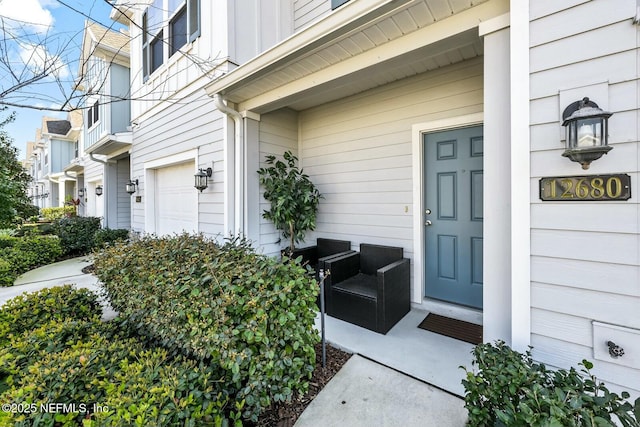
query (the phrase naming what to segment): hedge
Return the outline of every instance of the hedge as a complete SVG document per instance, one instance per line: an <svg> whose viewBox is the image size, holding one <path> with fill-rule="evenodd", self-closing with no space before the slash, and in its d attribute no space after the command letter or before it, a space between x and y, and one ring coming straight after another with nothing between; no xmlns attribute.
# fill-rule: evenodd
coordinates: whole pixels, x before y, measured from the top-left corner
<svg viewBox="0 0 640 427"><path fill-rule="evenodd" d="M317 286L302 266L292 261L284 262L256 253L245 240L236 238L221 244L203 237L183 234L179 236L156 238L147 236L128 244L118 243L95 256L96 274L102 282L112 306L134 327L151 341L160 343L174 354L184 354L216 367L227 391L239 405L244 402L243 417L255 421L261 411L272 403L290 400L297 393L305 392L315 364L315 344L320 340L314 325Z"/></svg>
<svg viewBox="0 0 640 427"><path fill-rule="evenodd" d="M61 242L57 236L48 236L32 236L19 238L4 236L0 237L0 286L12 286L16 278L21 274L33 268L54 262L59 259L62 254Z"/></svg>
<svg viewBox="0 0 640 427"><path fill-rule="evenodd" d="M30 426L37 425L80 426L165 425L198 426L202 425L221 426L231 422L238 427L241 407L229 407L229 398L222 389L213 369L198 361L181 356L172 357L166 349L145 346L144 342L128 335L118 322L101 323L94 308L97 304L96 295L86 290L76 290L66 286L22 296L0 308L0 337L4 337L4 344L0 348L0 401L18 405L24 410L4 411L0 417L0 426ZM51 413L42 410L40 405L49 403L77 404L72 408ZM33 307L44 306L42 310L32 312Z"/></svg>

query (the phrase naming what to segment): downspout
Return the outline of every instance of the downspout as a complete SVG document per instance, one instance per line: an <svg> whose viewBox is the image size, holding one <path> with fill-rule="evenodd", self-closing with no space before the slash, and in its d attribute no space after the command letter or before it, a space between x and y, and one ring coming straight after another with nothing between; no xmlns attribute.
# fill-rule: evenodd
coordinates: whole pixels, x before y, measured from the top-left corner
<svg viewBox="0 0 640 427"><path fill-rule="evenodd" d="M109 161L108 160L104 160L93 157L93 153L89 153L89 158L95 162L101 163L104 165L108 165L109 163Z"/></svg>
<svg viewBox="0 0 640 427"><path fill-rule="evenodd" d="M245 171L245 145L243 127L243 118L240 113L226 104L223 98L220 94L216 93L213 97L216 108L229 117L233 119L235 128L234 135L234 185L226 188L233 192L233 203L234 211L229 220L233 219L233 225L230 227L234 233L246 233L245 224L245 206L244 202L245 196L245 181L244 177ZM228 182L227 178L224 182Z"/></svg>

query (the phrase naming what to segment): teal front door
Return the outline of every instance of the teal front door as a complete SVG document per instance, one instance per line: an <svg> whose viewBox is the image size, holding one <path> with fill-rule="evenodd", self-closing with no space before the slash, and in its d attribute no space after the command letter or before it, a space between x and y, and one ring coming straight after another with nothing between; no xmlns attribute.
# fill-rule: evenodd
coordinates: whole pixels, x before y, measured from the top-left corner
<svg viewBox="0 0 640 427"><path fill-rule="evenodd" d="M483 244L483 126L476 126L467 128L424 134L425 172L425 209L424 216L425 238L425 293L426 297L482 309Z"/></svg>

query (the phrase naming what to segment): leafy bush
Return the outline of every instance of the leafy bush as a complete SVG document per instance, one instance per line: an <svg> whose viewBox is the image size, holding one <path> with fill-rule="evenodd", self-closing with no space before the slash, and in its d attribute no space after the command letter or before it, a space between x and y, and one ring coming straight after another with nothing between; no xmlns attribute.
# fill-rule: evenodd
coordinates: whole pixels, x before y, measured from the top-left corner
<svg viewBox="0 0 640 427"><path fill-rule="evenodd" d="M0 276L0 286L11 286L17 277L19 275L33 268L56 261L61 256L62 252L60 241L57 236L31 236L22 238L10 237L0 237L0 261L0 272L4 272Z"/></svg>
<svg viewBox="0 0 640 427"><path fill-rule="evenodd" d="M629 398L629 393L623 392L621 397L610 391L589 372L593 365L584 359L582 363L584 376L580 375L574 368L568 370L548 370L544 364L534 363L530 350L523 354L510 349L502 340L494 344L482 344L475 347L473 365L477 367L477 372L466 370L466 378L462 382L465 387L465 405L469 414L468 426L615 426L616 418L624 427L640 426L640 399L635 400L635 406L624 400Z"/></svg>
<svg viewBox="0 0 640 427"><path fill-rule="evenodd" d="M73 217L69 218L62 218L55 221L53 225L55 233L60 239L64 254L71 255L81 255L89 253L95 246L95 237L96 233L100 228L101 219L96 217Z"/></svg>
<svg viewBox="0 0 640 427"><path fill-rule="evenodd" d="M87 300L91 306L97 304L95 294L65 286L22 296L8 302L0 311L0 333L5 339L0 349L0 401L34 406L30 413L4 413L0 420L0 425L24 426L39 425L78 426L165 425L223 425L228 419L239 420L241 407L227 408L230 399L220 387L221 383L213 368L201 363L181 356L171 357L165 349L145 347L141 341L127 335L127 331L122 331L118 322L102 323L94 311L87 309ZM77 403L76 407L63 413L47 413L38 406L46 403ZM43 305L47 308L29 320L29 310L38 305Z"/></svg>
<svg viewBox="0 0 640 427"><path fill-rule="evenodd" d="M51 223L25 223L20 226L12 231L11 235L17 237L29 236L55 234Z"/></svg>
<svg viewBox="0 0 640 427"><path fill-rule="evenodd" d="M40 214L45 220L52 221L63 218L73 216L76 214L76 210L75 206L63 206L61 207L48 207L40 209Z"/></svg>
<svg viewBox="0 0 640 427"><path fill-rule="evenodd" d="M274 226L281 231L284 238L289 240L288 252L293 253L295 244L304 240L305 232L316 228L316 218L319 202L322 196L310 179L296 164L299 159L287 150L284 154L284 162L276 159L273 155L266 156L265 162L269 167L257 170L260 184L264 187L264 198L270 202L270 209L263 212L263 217L273 222Z"/></svg>
<svg viewBox="0 0 640 427"><path fill-rule="evenodd" d="M108 244L112 244L117 241L122 240L127 240L129 236L129 230L125 229L114 229L105 228L97 230L95 237L95 248L102 248Z"/></svg>
<svg viewBox="0 0 640 427"><path fill-rule="evenodd" d="M255 420L262 409L272 403L291 399L294 393L306 391L315 360L314 344L320 340L313 326L315 314L314 310L317 288L300 265L293 262L282 263L272 258L257 254L245 240L235 239L221 246L200 236L181 235L169 238L144 237L128 244L118 243L95 256L96 273L102 282L113 307L151 341L159 342L175 354L185 354L210 364L220 370L224 388L239 402L245 402L243 417Z"/></svg>
<svg viewBox="0 0 640 427"><path fill-rule="evenodd" d="M75 289L72 284L44 289L29 294L24 293L6 302L0 309L0 345L8 340L9 334L17 335L34 329L43 324L53 321L73 320L88 321L101 317L102 310L95 293L86 289Z"/></svg>

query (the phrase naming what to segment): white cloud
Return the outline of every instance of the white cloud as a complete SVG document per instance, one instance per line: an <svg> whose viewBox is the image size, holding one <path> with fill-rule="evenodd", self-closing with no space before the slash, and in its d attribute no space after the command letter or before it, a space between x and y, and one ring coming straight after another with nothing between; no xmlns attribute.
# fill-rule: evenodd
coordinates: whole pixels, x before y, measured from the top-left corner
<svg viewBox="0 0 640 427"><path fill-rule="evenodd" d="M49 0L0 0L0 17L7 18L4 24L12 27L23 26L38 33L45 33L54 25L54 19L51 13L47 8L54 4Z"/></svg>
<svg viewBox="0 0 640 427"><path fill-rule="evenodd" d="M45 69L49 70L48 74L57 79L63 79L69 77L70 73L68 66L63 62L59 56L53 55L46 50L46 46L21 43L20 46L20 56L23 64L24 64L35 74L39 74Z"/></svg>

